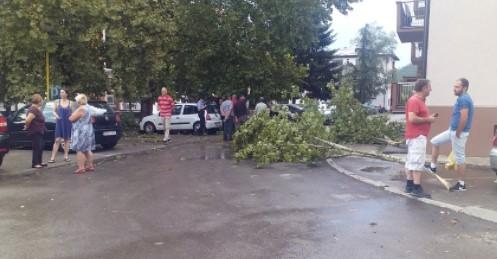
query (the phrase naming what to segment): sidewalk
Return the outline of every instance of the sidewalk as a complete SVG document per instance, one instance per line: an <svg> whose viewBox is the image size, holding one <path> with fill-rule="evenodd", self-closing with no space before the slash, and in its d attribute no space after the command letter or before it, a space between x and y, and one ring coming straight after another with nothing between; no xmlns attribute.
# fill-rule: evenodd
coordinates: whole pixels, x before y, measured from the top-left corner
<svg viewBox="0 0 497 259"><path fill-rule="evenodd" d="M155 135L140 135L124 138L112 149L108 150L103 150L99 148L94 152L95 162L97 164L110 160L119 159L130 155L166 149L168 146L179 145L193 141L198 141L198 138L190 135L184 135L178 134L172 135L173 142L165 146L161 141L161 135L157 134ZM55 168L67 166L68 172L72 172L76 167L76 153L69 153L70 162L63 162L63 152L58 152L56 156L56 163L52 164L48 164L48 168L40 169L35 169L31 168L31 157L32 151L29 149L12 149L4 159L3 165L0 168L0 178L5 177L28 175L40 172L45 172L51 168ZM51 154L51 150L45 150L43 156L43 161L46 162L50 159Z"/></svg>
<svg viewBox="0 0 497 259"><path fill-rule="evenodd" d="M402 147L396 147L380 145L368 144L357 144L353 145L345 145L352 149L367 152L371 152L379 154L383 153L387 154L404 159L406 158L407 149ZM489 168L489 156L483 157L466 157L466 164L471 167L477 167L483 169ZM448 156L440 154L439 159L440 166L443 166L448 160ZM431 161L431 155L428 154L426 157L426 161Z"/></svg>
<svg viewBox="0 0 497 259"><path fill-rule="evenodd" d="M424 175L422 180L423 188L432 195L432 199L418 199L418 200L441 208L440 214L462 213L497 223L497 184L493 182L496 178L496 174L488 167L488 159L482 158L472 158L467 169L466 182L469 190L462 192L449 192L440 184L436 178L428 174ZM381 188L393 193L410 197L404 193L405 181L405 177L404 166L399 163L390 162L378 159L356 156L349 156L341 158L329 159L328 163L339 172L371 185ZM439 165L438 174L447 180L451 183L455 183L455 172L446 170L443 165ZM354 146L354 148L360 148L364 151L375 151L373 146L362 147ZM405 158L405 155L397 154L398 157Z"/></svg>

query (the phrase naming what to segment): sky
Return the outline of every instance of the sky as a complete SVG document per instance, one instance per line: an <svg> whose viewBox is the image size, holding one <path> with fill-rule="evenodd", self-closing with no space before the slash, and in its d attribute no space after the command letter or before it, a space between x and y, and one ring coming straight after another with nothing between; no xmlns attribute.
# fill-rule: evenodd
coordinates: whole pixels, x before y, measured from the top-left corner
<svg viewBox="0 0 497 259"><path fill-rule="evenodd" d="M339 12L335 10L332 15L333 19L332 24L332 28L336 36L336 42L331 47L334 49L348 47L353 47L352 40L357 37L358 32L365 24L375 22L379 25L384 27L387 32L396 31L396 11L396 4L397 0L364 0L351 6L355 9L348 13L348 15L343 15ZM397 37L398 43L396 53L400 60L396 63L396 67L400 68L410 63L410 43L400 43Z"/></svg>

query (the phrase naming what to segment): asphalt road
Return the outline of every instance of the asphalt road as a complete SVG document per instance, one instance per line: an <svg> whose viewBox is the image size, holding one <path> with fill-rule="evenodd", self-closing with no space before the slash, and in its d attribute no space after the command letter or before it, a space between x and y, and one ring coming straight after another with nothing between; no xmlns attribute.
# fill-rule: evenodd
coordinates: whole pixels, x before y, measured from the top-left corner
<svg viewBox="0 0 497 259"><path fill-rule="evenodd" d="M497 250L496 225L452 212L444 211L417 201L390 194L351 179L333 171L324 163L313 166L278 164L266 169L255 169L251 162L236 163L230 159L229 148L215 137L206 137L189 144L174 143L165 150L150 154L127 157L98 165L97 172L80 176L71 174L66 168L57 168L30 176L11 177L0 181L0 258L170 258L174 259L193 258L383 258L496 258Z"/></svg>

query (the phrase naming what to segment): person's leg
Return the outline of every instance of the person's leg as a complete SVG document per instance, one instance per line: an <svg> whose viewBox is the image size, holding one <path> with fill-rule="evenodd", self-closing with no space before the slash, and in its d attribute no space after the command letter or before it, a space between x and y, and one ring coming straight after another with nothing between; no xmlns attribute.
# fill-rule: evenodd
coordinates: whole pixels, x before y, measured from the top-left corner
<svg viewBox="0 0 497 259"><path fill-rule="evenodd" d="M70 142L70 141L71 140L68 139L64 140L64 159L67 161L69 158Z"/></svg>
<svg viewBox="0 0 497 259"><path fill-rule="evenodd" d="M442 145L450 142L450 130L447 130L437 135L431 139L432 149L431 158L431 162L430 166L433 172L436 172L436 169L439 155L440 151L440 146Z"/></svg>
<svg viewBox="0 0 497 259"><path fill-rule="evenodd" d="M167 136L165 135L170 134L167 131L167 125L166 127L167 121L166 117L162 117L162 125L164 125L164 138L161 140L166 141L167 141Z"/></svg>
<svg viewBox="0 0 497 259"><path fill-rule="evenodd" d="M229 120L228 118L225 122L224 120L223 127L223 138L226 142L228 139L228 130L229 126L228 125L228 120Z"/></svg>
<svg viewBox="0 0 497 259"><path fill-rule="evenodd" d="M60 146L60 142L61 140L60 138L56 138L54 142L52 151L50 160L48 161L51 162L55 162L55 158Z"/></svg>
<svg viewBox="0 0 497 259"><path fill-rule="evenodd" d="M165 129L164 138L165 138L167 142L168 141L170 140L170 134L171 122L171 118L165 118Z"/></svg>
<svg viewBox="0 0 497 259"><path fill-rule="evenodd" d="M34 134L31 136L32 140L32 167L39 166L40 166L41 162L40 160L39 162L39 154L38 156L39 150L39 143L38 134Z"/></svg>
<svg viewBox="0 0 497 259"><path fill-rule="evenodd" d="M454 131L451 134L452 149L454 153L456 162L456 174L459 181L450 189L453 191L462 191L466 190L465 179L465 149L467 140L469 133L462 133L458 139Z"/></svg>
<svg viewBox="0 0 497 259"><path fill-rule="evenodd" d="M46 166L48 165L44 164L43 163L43 158L42 160L43 155L44 145L44 139L42 134L39 134L38 145L39 145L38 148L39 151L38 156L38 160L41 165Z"/></svg>
<svg viewBox="0 0 497 259"><path fill-rule="evenodd" d="M78 151L77 154L77 159L78 171L84 171L85 167L85 163L86 159L85 154L82 152Z"/></svg>
<svg viewBox="0 0 497 259"><path fill-rule="evenodd" d="M424 169L426 157L426 150L427 138L424 136L420 136L416 138L409 140L409 160L405 163L407 164L407 168L412 174L413 185L411 194L416 197L421 198L428 198L432 196L424 192L422 186L421 188L421 183L422 173Z"/></svg>
<svg viewBox="0 0 497 259"><path fill-rule="evenodd" d="M412 145L412 141L408 140L406 140L406 144L408 148L408 153L407 151L405 167L406 181L405 192L407 193L411 193L413 189L414 185L413 178L413 174L411 170L409 170L411 161L412 160L411 155L412 157Z"/></svg>
<svg viewBox="0 0 497 259"><path fill-rule="evenodd" d="M227 134L226 136L228 140L232 140L233 138L233 131L235 127L235 121L234 123L233 118L226 120L226 124L228 125L227 130Z"/></svg>

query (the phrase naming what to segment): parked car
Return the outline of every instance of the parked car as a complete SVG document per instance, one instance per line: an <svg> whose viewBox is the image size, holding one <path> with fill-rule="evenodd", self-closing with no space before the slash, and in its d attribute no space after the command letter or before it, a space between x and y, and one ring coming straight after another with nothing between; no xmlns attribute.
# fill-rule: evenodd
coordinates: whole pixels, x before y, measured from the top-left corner
<svg viewBox="0 0 497 259"><path fill-rule="evenodd" d="M277 115L282 112L287 113L290 120L294 120L305 112L305 108L296 104L284 104L277 108L278 109L273 109L270 111L270 115L273 116ZM332 116L331 116L334 111L335 107L332 107L328 108L318 108L318 111L325 116L324 126L325 125L331 125L332 123Z"/></svg>
<svg viewBox="0 0 497 259"><path fill-rule="evenodd" d="M200 128L200 121L198 115L197 105L193 103L183 103L179 104L176 104L172 112L171 123L171 130L176 131L191 131L196 134ZM159 116L158 112L154 112L154 114L144 117L140 123L140 130L148 134L164 130L163 119ZM215 105L208 105L207 108L206 124L207 132L210 134L215 134L222 126L222 119L219 111Z"/></svg>
<svg viewBox="0 0 497 259"><path fill-rule="evenodd" d="M9 151L9 137L7 119L1 112L0 114L0 166L2 165L4 157Z"/></svg>
<svg viewBox="0 0 497 259"><path fill-rule="evenodd" d="M493 146L490 153L490 165L493 171L497 173L497 125L495 126L494 127L494 131Z"/></svg>
<svg viewBox="0 0 497 259"><path fill-rule="evenodd" d="M95 135L95 140L97 145L101 145L105 149L112 149L118 142L122 135L122 129L120 123L120 115L111 108L106 102L100 101L89 101L88 104L92 106L97 110L101 110L101 114L93 117L92 119ZM8 130L10 134L10 140L11 146L31 148L31 141L25 130L23 130L28 109L31 105L26 105L10 116L8 120ZM47 147L53 146L54 141L56 120L54 114L53 115L54 101L44 103L42 110L45 117L47 131L44 136L44 140Z"/></svg>

